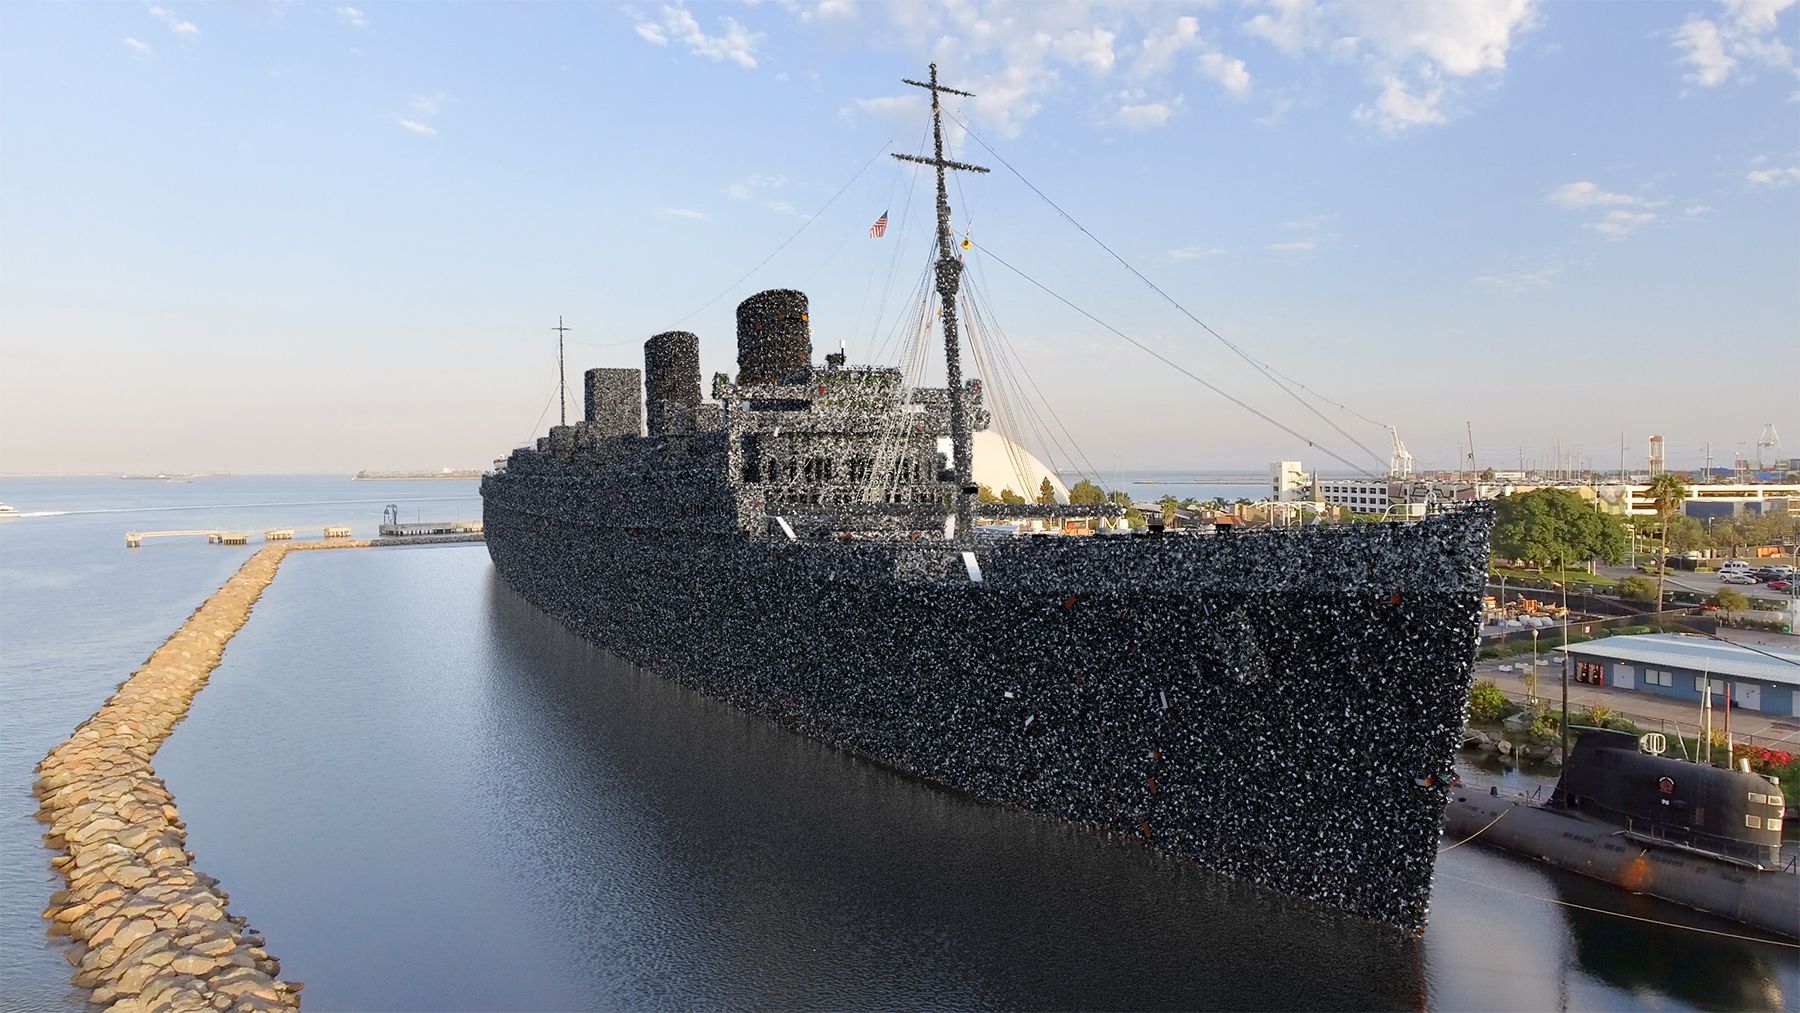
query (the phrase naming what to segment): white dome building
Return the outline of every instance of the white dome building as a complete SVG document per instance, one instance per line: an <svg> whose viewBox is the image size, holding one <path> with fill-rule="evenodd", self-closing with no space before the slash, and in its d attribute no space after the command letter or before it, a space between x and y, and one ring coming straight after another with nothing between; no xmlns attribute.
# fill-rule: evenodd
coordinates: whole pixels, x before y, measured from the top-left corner
<svg viewBox="0 0 1800 1013"><path fill-rule="evenodd" d="M996 430L989 429L973 432L973 477L976 483L987 486L997 495L1004 489L1009 489L1031 501L1036 501L1043 479L1048 478L1058 502L1068 503L1069 490L1057 475L1027 450ZM940 441L940 448L948 460L952 459L950 439L945 438Z"/></svg>

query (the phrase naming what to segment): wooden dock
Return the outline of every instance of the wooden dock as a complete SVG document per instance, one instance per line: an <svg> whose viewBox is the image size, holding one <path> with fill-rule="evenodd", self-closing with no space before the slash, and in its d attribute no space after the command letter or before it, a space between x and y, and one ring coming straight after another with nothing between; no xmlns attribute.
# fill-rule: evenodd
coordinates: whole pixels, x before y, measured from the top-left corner
<svg viewBox="0 0 1800 1013"><path fill-rule="evenodd" d="M229 531L218 529L181 529L149 532L129 531L125 534L125 545L129 548L140 548L146 539L181 537L204 537L209 544L241 546L249 543L252 533ZM263 535L266 542L289 541L294 540L297 529L292 527L265 528ZM347 525L332 525L322 528L323 537L327 539L349 539L353 530Z"/></svg>

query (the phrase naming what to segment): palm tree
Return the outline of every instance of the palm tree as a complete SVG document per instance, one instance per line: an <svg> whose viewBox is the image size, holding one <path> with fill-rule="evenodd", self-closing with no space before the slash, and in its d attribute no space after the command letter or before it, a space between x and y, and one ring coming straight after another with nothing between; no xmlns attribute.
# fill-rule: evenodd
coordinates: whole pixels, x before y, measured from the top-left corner
<svg viewBox="0 0 1800 1013"><path fill-rule="evenodd" d="M1661 559L1658 571L1657 612L1661 623L1660 614L1663 609L1664 587L1668 565L1667 545L1669 524L1672 517L1684 502L1687 496L1687 487L1680 475L1670 472L1664 472L1653 478L1648 487L1648 496L1653 502L1661 522Z"/></svg>

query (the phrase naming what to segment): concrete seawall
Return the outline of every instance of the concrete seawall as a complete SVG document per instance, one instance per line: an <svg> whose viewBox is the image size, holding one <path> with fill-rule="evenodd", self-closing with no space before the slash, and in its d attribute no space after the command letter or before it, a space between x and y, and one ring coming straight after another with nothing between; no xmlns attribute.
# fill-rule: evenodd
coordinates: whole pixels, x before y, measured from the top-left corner
<svg viewBox="0 0 1800 1013"><path fill-rule="evenodd" d="M259 550L123 683L104 705L40 762L34 788L54 866L67 880L67 888L54 893L44 917L75 942L66 953L76 968L73 984L92 990L91 1001L123 1013L184 1010L297 1010L301 984L280 979L280 966L242 916L227 914L228 895L216 880L195 869L174 799L151 765L150 759L183 717L288 553L313 549L368 547L369 541L336 541L328 543L282 543Z"/></svg>

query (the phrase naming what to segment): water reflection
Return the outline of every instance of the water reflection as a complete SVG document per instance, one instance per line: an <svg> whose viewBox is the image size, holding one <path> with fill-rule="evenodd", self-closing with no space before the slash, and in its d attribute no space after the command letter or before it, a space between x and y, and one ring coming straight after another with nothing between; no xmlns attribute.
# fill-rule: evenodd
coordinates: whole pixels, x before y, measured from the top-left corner
<svg viewBox="0 0 1800 1013"><path fill-rule="evenodd" d="M551 885L560 916L594 937L653 935L681 940L684 968L660 998L736 1004L1110 1006L1194 1008L1420 1006L1425 998L1417 946L1383 930L1340 918L1027 814L984 805L901 777L687 691L576 642L490 578L486 605L497 648L516 661L486 685L499 733L536 741L535 769L514 774L557 787L556 804L597 864L617 866L620 851L632 850L629 910L619 911L617 880L598 890ZM614 953L635 952L636 937Z"/></svg>
<svg viewBox="0 0 1800 1013"><path fill-rule="evenodd" d="M1646 1004L1778 1007L1800 977L1777 950L1708 949L1695 935L1604 918L1590 924L1541 899L1584 883L1471 845L1441 854L1430 930L1420 943L1036 816L985 804L911 781L642 672L573 638L499 584L480 547L312 554L290 560L156 764L179 798L202 869L222 877L238 909L261 927L314 1008L534 1008L676 1006L1595 1009ZM1617 899L1576 891L1568 899L1606 907Z"/></svg>

